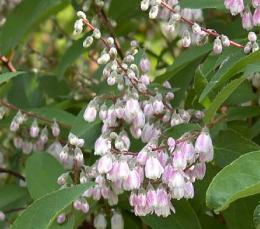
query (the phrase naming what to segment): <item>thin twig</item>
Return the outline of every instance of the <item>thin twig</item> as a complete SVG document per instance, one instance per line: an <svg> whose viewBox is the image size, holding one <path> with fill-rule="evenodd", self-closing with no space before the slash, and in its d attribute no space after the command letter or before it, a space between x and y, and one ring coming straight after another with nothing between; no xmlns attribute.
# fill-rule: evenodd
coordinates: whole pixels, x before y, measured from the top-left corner
<svg viewBox="0 0 260 229"><path fill-rule="evenodd" d="M47 123L51 125L54 121L40 115L32 112L28 112L15 106L15 105L8 103L2 100L0 100L0 105L1 105L7 108L12 110L19 111L27 116L36 118L37 119ZM72 127L64 123L57 121L57 123L61 126L65 128L70 128Z"/></svg>
<svg viewBox="0 0 260 229"><path fill-rule="evenodd" d="M3 63L8 69L10 72L16 72L16 68L15 68L10 60L5 56L0 56L0 59Z"/></svg>
<svg viewBox="0 0 260 229"><path fill-rule="evenodd" d="M17 172L7 169L3 168L0 168L0 173L6 173L14 176L24 181L25 181L25 177Z"/></svg>

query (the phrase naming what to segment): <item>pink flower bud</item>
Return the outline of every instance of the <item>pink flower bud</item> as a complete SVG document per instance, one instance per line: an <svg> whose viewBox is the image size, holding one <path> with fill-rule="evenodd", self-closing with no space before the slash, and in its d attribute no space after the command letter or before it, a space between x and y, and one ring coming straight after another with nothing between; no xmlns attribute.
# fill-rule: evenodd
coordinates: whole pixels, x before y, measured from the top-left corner
<svg viewBox="0 0 260 229"><path fill-rule="evenodd" d="M32 138L36 138L38 135L40 131L38 124L36 119L35 119L32 124L30 130L30 135Z"/></svg>
<svg viewBox="0 0 260 229"><path fill-rule="evenodd" d="M86 108L83 116L85 121L90 122L91 122L95 121L97 114L97 110L94 106L88 105L90 106L86 106L88 107Z"/></svg>
<svg viewBox="0 0 260 229"><path fill-rule="evenodd" d="M40 137L40 139L44 144L47 143L48 139L48 131L47 127L44 127L41 132Z"/></svg>
<svg viewBox="0 0 260 229"><path fill-rule="evenodd" d="M111 229L124 229L124 221L123 217L120 213L116 212L114 213L113 214L111 220Z"/></svg>
<svg viewBox="0 0 260 229"><path fill-rule="evenodd" d="M222 53L223 47L222 48L222 43L219 37L218 37L214 40L213 47L213 51L215 54L219 54Z"/></svg>
<svg viewBox="0 0 260 229"><path fill-rule="evenodd" d="M124 189L128 191L140 188L141 182L141 178L140 180L139 173L135 170L137 169L132 169L134 170L131 170L127 178L126 180L125 178L123 185Z"/></svg>
<svg viewBox="0 0 260 229"><path fill-rule="evenodd" d="M60 185L61 186L66 184L66 176L64 175L62 175L58 177L57 181L58 185Z"/></svg>
<svg viewBox="0 0 260 229"><path fill-rule="evenodd" d="M96 217L95 215L94 222L94 227L97 229L106 229L107 225L107 222L104 214L103 213L99 213Z"/></svg>
<svg viewBox="0 0 260 229"><path fill-rule="evenodd" d="M140 66L141 70L145 73L149 71L150 69L150 61L146 58L142 58L140 62ZM149 79L148 77L148 81L149 83Z"/></svg>
<svg viewBox="0 0 260 229"><path fill-rule="evenodd" d="M3 213L5 212L0 211L0 221L5 221L6 217L7 216Z"/></svg>
<svg viewBox="0 0 260 229"><path fill-rule="evenodd" d="M105 138L102 135L96 140L95 145L95 150L94 155L104 155L108 153L111 149L112 145L111 147L111 142L110 140Z"/></svg>
<svg viewBox="0 0 260 229"><path fill-rule="evenodd" d="M63 213L59 215L58 216L56 220L57 223L59 224L63 224L66 220L66 215Z"/></svg>
<svg viewBox="0 0 260 229"><path fill-rule="evenodd" d="M174 150L176 143L174 139L175 138L169 137L167 141L167 145L169 146L169 150L172 151Z"/></svg>
<svg viewBox="0 0 260 229"><path fill-rule="evenodd" d="M162 176L162 180L165 184L169 184L170 181L174 173L174 170L171 164L168 164L164 169L163 175Z"/></svg>
<svg viewBox="0 0 260 229"><path fill-rule="evenodd" d="M260 6L260 0L252 0L252 4L254 7L255 8L259 8Z"/></svg>
<svg viewBox="0 0 260 229"><path fill-rule="evenodd" d="M80 200L76 200L73 202L73 206L75 210L81 210L82 202Z"/></svg>
<svg viewBox="0 0 260 229"><path fill-rule="evenodd" d="M251 30L253 27L253 18L252 14L250 10L247 10L246 12L245 10L242 16L242 24L243 28L247 30Z"/></svg>
<svg viewBox="0 0 260 229"><path fill-rule="evenodd" d="M257 40L257 35L253 32L249 32L248 35L248 40L251 42L256 42Z"/></svg>
<svg viewBox="0 0 260 229"><path fill-rule="evenodd" d="M146 195L147 205L151 208L156 208L158 205L157 193L151 185L149 187L148 185L148 190Z"/></svg>
<svg viewBox="0 0 260 229"><path fill-rule="evenodd" d="M51 127L53 136L56 137L58 137L60 133L60 129L59 125L56 121L55 119Z"/></svg>
<svg viewBox="0 0 260 229"><path fill-rule="evenodd" d="M123 161L119 161L118 170L118 175L117 173L118 179L126 179L128 176L130 172L130 170L128 164L125 160L121 160Z"/></svg>
<svg viewBox="0 0 260 229"><path fill-rule="evenodd" d="M164 170L159 161L156 157L149 157L146 162L145 167L145 176L149 179L156 179L160 178Z"/></svg>
<svg viewBox="0 0 260 229"><path fill-rule="evenodd" d="M10 131L15 132L19 129L20 126L18 122L14 119L11 123L10 126Z"/></svg>
<svg viewBox="0 0 260 229"><path fill-rule="evenodd" d="M199 156L201 162L208 162L213 160L213 148L212 141L209 134L207 132L203 131L198 137L195 143L195 149Z"/></svg>
<svg viewBox="0 0 260 229"><path fill-rule="evenodd" d="M89 205L87 201L81 204L81 211L84 213L88 213L89 211Z"/></svg>
<svg viewBox="0 0 260 229"><path fill-rule="evenodd" d="M184 170L186 168L187 164L186 155L179 149L178 149L174 151L173 156L173 168L179 170Z"/></svg>
<svg viewBox="0 0 260 229"><path fill-rule="evenodd" d="M162 101L160 100L155 100L153 103L153 110L155 114L159 114L162 113L164 109L164 105Z"/></svg>
<svg viewBox="0 0 260 229"><path fill-rule="evenodd" d="M146 147L142 149L138 154L136 158L137 162L141 165L145 165L147 160L147 148Z"/></svg>
<svg viewBox="0 0 260 229"><path fill-rule="evenodd" d="M253 22L254 26L260 26L260 8L256 8L258 9L255 9L253 16Z"/></svg>
<svg viewBox="0 0 260 229"><path fill-rule="evenodd" d="M105 155L103 156L99 159L97 168L99 173L102 174L108 173L112 168L112 166L113 164L111 155Z"/></svg>

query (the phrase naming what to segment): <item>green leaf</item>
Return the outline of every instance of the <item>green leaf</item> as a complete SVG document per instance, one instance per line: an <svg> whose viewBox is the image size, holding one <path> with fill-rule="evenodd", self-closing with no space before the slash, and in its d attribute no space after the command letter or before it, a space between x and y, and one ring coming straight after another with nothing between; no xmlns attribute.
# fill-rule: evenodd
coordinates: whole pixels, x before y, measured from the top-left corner
<svg viewBox="0 0 260 229"><path fill-rule="evenodd" d="M26 188L24 188L14 184L6 184L3 186L1 186L0 191L0 210L7 209L14 204L21 201L26 202L29 198L29 194Z"/></svg>
<svg viewBox="0 0 260 229"><path fill-rule="evenodd" d="M234 80L227 85L227 86L222 89L212 102L210 106L206 111L204 119L205 123L209 123L217 111L218 109L225 101L238 87L245 79L246 78L242 77L241 78Z"/></svg>
<svg viewBox="0 0 260 229"><path fill-rule="evenodd" d="M49 228L52 223L55 219L58 214L72 203L76 199L81 195L89 188L90 188L92 184L85 184L81 185L77 185L70 188L66 188L61 190L55 191L42 197L42 198L37 200L30 205L16 220L13 225L11 225L10 229L24 229L22 228L31 229L45 229Z"/></svg>
<svg viewBox="0 0 260 229"><path fill-rule="evenodd" d="M27 161L25 170L27 185L29 191L33 199L38 199L47 194L51 192L59 189L60 187L57 183L57 179L64 171L63 167L61 165L54 157L49 154L45 152L40 152L42 153L36 153L29 157Z"/></svg>
<svg viewBox="0 0 260 229"><path fill-rule="evenodd" d="M227 165L236 159L244 154L254 151L260 150L260 146L255 143L249 139L242 136L240 132L239 134L238 132L231 129L228 129L224 131L220 131L218 135L213 139L214 143L214 148L215 154L214 159L217 165L221 167L223 167Z"/></svg>
<svg viewBox="0 0 260 229"><path fill-rule="evenodd" d="M185 124L180 124L176 126L171 127L166 133L167 135L177 139L178 138L179 138L184 134L188 132L195 131L200 131L201 129L200 125L199 124L191 123L183 123Z"/></svg>
<svg viewBox="0 0 260 229"><path fill-rule="evenodd" d="M181 70L185 67L192 62L193 62L203 56L210 52L211 48L212 48L211 45L206 45L204 46L199 48L199 49L196 47L192 47L184 51L176 60L166 71L165 73L160 76L159 75L156 79L156 81L162 83L163 81L171 79L173 77Z"/></svg>
<svg viewBox="0 0 260 229"><path fill-rule="evenodd" d="M75 120L72 126L71 132L77 135L77 136L85 139L85 146L89 148L93 148L96 140L100 134L101 132L101 123L100 121L96 121L92 123L89 123L84 120L83 116L85 109L86 108L83 108L78 115Z"/></svg>
<svg viewBox="0 0 260 229"><path fill-rule="evenodd" d="M206 196L206 200L207 206L217 211L221 211L227 208L229 205L231 203L238 199L260 193L260 151L255 151L242 156L220 171L215 177L211 183L207 191Z"/></svg>
<svg viewBox="0 0 260 229"><path fill-rule="evenodd" d="M14 48L28 31L38 22L45 17L47 13L52 11L52 9L56 8L61 5L67 4L69 1L53 0L39 0L35 1L27 0L23 0L9 15L0 33L0 45L1 55L6 55L10 50Z"/></svg>
<svg viewBox="0 0 260 229"><path fill-rule="evenodd" d="M183 0L179 2L181 3L180 4L181 8L185 8L200 9L212 8L221 9L225 9L225 7L223 3L223 0L195 0L197 1L191 0Z"/></svg>
<svg viewBox="0 0 260 229"><path fill-rule="evenodd" d="M6 82L15 77L25 73L26 72L5 72L7 73L0 74L0 85Z"/></svg>
<svg viewBox="0 0 260 229"><path fill-rule="evenodd" d="M189 228L196 229L201 229L201 227L198 219L196 214L189 203L187 201L181 200L183 201L176 201L174 204L175 210L176 208L176 213L171 215L166 218L162 218L158 217L155 215L150 215L145 217L141 217L141 219L153 229L163 228L164 229L173 229L171 228L178 229L185 229Z"/></svg>
<svg viewBox="0 0 260 229"><path fill-rule="evenodd" d="M65 77L64 76L64 75L68 67L71 66L76 59L79 58L86 49L83 46L83 40L86 38L82 38L74 42L65 52L61 58L60 62L56 70L56 74L57 74L59 80Z"/></svg>
<svg viewBox="0 0 260 229"><path fill-rule="evenodd" d="M256 117L260 116L260 107L256 106L254 107L230 107L228 111L227 117L229 121L234 120L243 120L252 117Z"/></svg>
<svg viewBox="0 0 260 229"><path fill-rule="evenodd" d="M236 74L241 71L249 65L253 63L258 62L260 59L260 51L258 51L246 56L241 58L242 53L236 53L238 54L232 56L225 61L224 67L220 68L220 70L216 73L207 86L203 91L201 95L199 101L203 101L208 94L216 87L224 83L230 79Z"/></svg>
<svg viewBox="0 0 260 229"><path fill-rule="evenodd" d="M61 110L56 108L48 107L41 107L43 108L27 109L27 110L38 114L42 116L52 120L55 119L60 122L70 127L74 121L76 117L72 114L63 110Z"/></svg>

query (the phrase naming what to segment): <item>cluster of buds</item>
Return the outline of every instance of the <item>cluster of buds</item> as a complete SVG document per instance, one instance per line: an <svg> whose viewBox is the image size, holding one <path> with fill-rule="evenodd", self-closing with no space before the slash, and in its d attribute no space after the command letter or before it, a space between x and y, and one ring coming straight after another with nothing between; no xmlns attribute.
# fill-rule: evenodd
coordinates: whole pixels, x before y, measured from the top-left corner
<svg viewBox="0 0 260 229"><path fill-rule="evenodd" d="M260 1L258 0L251 0L251 5L254 9L254 13L252 15L250 7L248 7L246 8L244 4L244 0L225 0L224 3L226 8L230 11L232 15L236 15L240 14L242 18L242 24L243 28L247 30L251 30L254 26L259 26L260 24Z"/></svg>
<svg viewBox="0 0 260 229"><path fill-rule="evenodd" d="M33 151L43 151L46 147L47 149L47 144L49 141L49 134L48 127L46 126L42 128L41 129L36 118L33 120L29 129L29 131L25 125L23 129L21 125L25 123L28 119L26 115L20 111L18 111L16 115L14 117L10 125L10 128L11 132L14 132L16 136L14 137L13 141L15 148L19 149L25 154L29 154ZM56 140L59 136L60 134L60 129L59 124L55 121L57 120L53 120L53 122L50 127L52 135ZM49 146L49 152L54 154L54 150L53 149L55 148L53 144L57 145L57 140L54 143Z"/></svg>
<svg viewBox="0 0 260 229"><path fill-rule="evenodd" d="M122 214L119 212L114 210L112 211L111 224L111 229L123 229L124 227L124 220ZM106 229L107 227L107 222L105 214L102 212L101 212L97 214L94 219L94 227L97 229Z"/></svg>
<svg viewBox="0 0 260 229"><path fill-rule="evenodd" d="M257 35L253 32L249 32L248 35L248 43L245 45L244 50L244 51L246 54L260 50L259 49L259 44L257 42Z"/></svg>
<svg viewBox="0 0 260 229"><path fill-rule="evenodd" d="M206 167L205 163L213 160L213 149L212 142L207 130L203 129L201 133L187 132L177 140L164 134L165 130L180 124L200 121L204 113L191 110L173 109L171 104L174 98L173 89L167 80L163 85L165 89L161 91L157 88L151 91L151 83L148 74L150 64L146 56L138 63L135 56L139 53L137 41L132 41L130 47L122 61L117 59L117 54L113 38L101 38L106 47L102 52L97 62L101 65L105 65L103 69L103 76L109 86L117 85L119 92L117 96L105 95L98 96L89 102L83 116L87 122L94 122L97 118L103 122L102 132L95 144L94 155L101 156L92 166L82 165L80 177L80 182L84 183L90 180L94 180L96 185L84 193L83 198L91 198L95 200L106 199L111 207L118 203L118 195L125 191L130 191L129 203L133 208L136 215L142 216L154 213L159 216L168 217L174 209L171 203L171 199L192 198L194 194L193 183L198 179L202 179L205 173ZM134 138L140 145L140 152L131 152L131 142ZM159 2L155 1L154 7L158 7ZM94 31L93 25L88 26Z"/></svg>
<svg viewBox="0 0 260 229"><path fill-rule="evenodd" d="M68 136L68 144L65 145L62 149L59 154L59 161L67 168L71 169L74 167L80 168L83 164L84 163L84 159L83 154L81 149L84 145L85 143L84 139L79 138L75 135L72 133L71 132Z"/></svg>

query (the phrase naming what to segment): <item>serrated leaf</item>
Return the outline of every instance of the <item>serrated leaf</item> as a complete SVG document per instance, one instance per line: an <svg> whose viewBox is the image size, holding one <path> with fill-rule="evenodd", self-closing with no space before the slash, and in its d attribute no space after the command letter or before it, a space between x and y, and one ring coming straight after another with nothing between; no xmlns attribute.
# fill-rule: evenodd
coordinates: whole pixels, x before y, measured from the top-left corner
<svg viewBox="0 0 260 229"><path fill-rule="evenodd" d="M35 153L31 156L29 158L27 161L25 170L27 185L29 191L33 199L38 199L47 194L54 191L59 189L60 187L57 183L57 179L64 171L63 167L61 165L54 157L49 154L45 152L40 152L42 153Z"/></svg>
<svg viewBox="0 0 260 229"><path fill-rule="evenodd" d="M260 193L260 151L255 151L242 156L227 166L218 173L212 181L207 191L206 196L206 200L207 206L217 211L221 211L227 208L229 205L231 203L238 199Z"/></svg>
<svg viewBox="0 0 260 229"><path fill-rule="evenodd" d="M7 73L0 74L0 85L8 81L13 78L23 74L25 74L25 72L5 72Z"/></svg>
<svg viewBox="0 0 260 229"><path fill-rule="evenodd" d="M153 229L163 228L164 229L173 229L171 228L180 229L185 229L189 228L196 229L201 229L201 226L196 214L189 203L187 201L181 200L183 201L176 201L174 205L176 209L176 213L171 215L166 218L161 219L163 218L158 217L155 215L148 215L150 216L141 217L141 219Z"/></svg>
<svg viewBox="0 0 260 229"><path fill-rule="evenodd" d="M238 87L245 79L246 78L242 77L241 78L234 80L227 85L227 86L222 89L212 102L210 106L206 111L204 119L205 123L209 123L219 108L225 101Z"/></svg>
<svg viewBox="0 0 260 229"><path fill-rule="evenodd" d="M49 228L56 217L61 211L67 207L76 199L81 195L89 188L90 188L92 184L83 184L81 185L77 185L70 188L66 188L61 190L55 191L51 193L46 195L32 203L15 221L11 226L10 229L24 229L22 228L31 229L45 229Z"/></svg>

